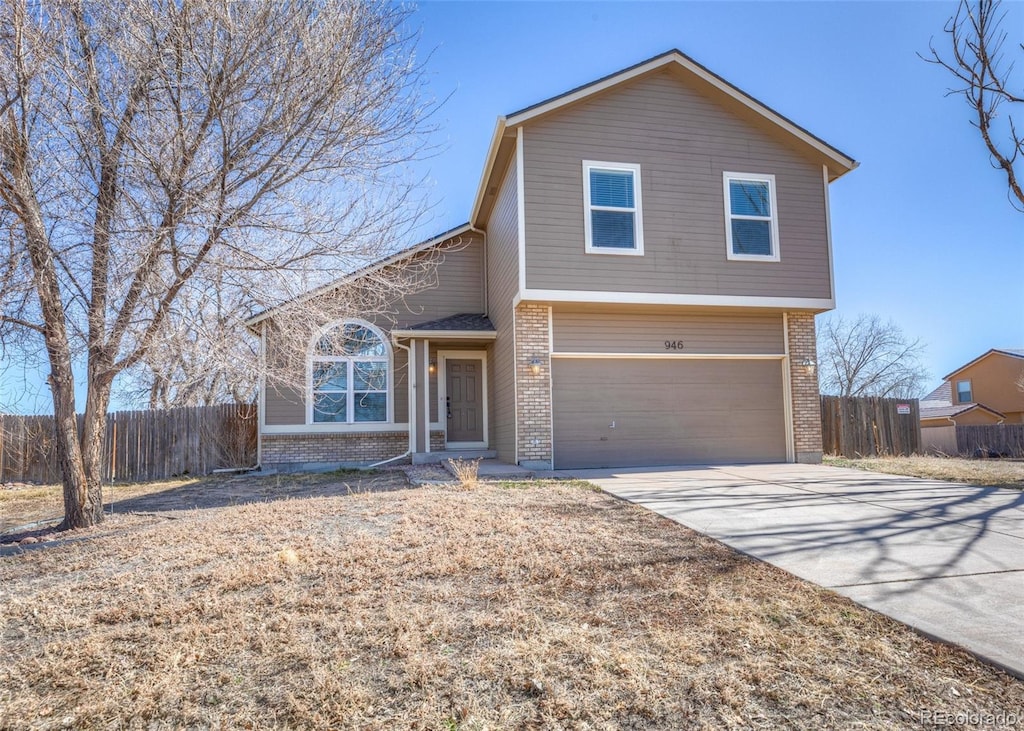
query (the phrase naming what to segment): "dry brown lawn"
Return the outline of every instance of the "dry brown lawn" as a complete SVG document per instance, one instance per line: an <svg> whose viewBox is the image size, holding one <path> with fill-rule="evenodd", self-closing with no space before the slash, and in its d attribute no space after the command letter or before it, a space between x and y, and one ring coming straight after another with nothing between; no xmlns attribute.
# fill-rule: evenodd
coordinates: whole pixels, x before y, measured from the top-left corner
<svg viewBox="0 0 1024 731"><path fill-rule="evenodd" d="M58 522L63 510L61 487L53 485L11 484L5 486L0 484L0 534L31 526L52 524ZM197 483L199 480L182 480L120 485L106 487L103 501L118 501L160 492L177 487Z"/></svg>
<svg viewBox="0 0 1024 731"><path fill-rule="evenodd" d="M177 511L116 512L101 527L71 535L66 543L0 557L0 728L350 728L499 729L738 728L918 728L922 711L1012 713L1024 707L1024 685L957 650L928 641L900 625L657 516L577 483L483 484L472 490L438 487L372 492L395 487L396 476L383 475L352 483L323 480L304 487L328 495Z"/></svg>
<svg viewBox="0 0 1024 731"><path fill-rule="evenodd" d="M969 459L952 457L922 456L900 457L852 458L825 456L825 464L842 467L849 467L884 473L942 480L984 486L994 486L1024 489L1024 460L1002 459Z"/></svg>

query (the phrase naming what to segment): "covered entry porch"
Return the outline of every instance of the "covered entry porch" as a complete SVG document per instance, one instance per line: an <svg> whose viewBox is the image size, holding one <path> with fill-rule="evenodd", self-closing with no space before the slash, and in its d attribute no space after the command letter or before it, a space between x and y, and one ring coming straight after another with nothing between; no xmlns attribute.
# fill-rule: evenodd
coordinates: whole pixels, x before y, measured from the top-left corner
<svg viewBox="0 0 1024 731"><path fill-rule="evenodd" d="M414 464L436 462L453 457L494 457L490 449L488 372L490 350L497 333L488 318L478 314L462 314L391 331L392 345L407 352L409 450Z"/></svg>

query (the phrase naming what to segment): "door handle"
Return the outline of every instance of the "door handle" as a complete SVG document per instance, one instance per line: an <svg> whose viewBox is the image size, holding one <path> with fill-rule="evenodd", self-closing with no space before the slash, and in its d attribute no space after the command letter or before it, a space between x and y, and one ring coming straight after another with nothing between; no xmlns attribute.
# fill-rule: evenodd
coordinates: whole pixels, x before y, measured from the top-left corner
<svg viewBox="0 0 1024 731"><path fill-rule="evenodd" d="M446 401L447 419L452 419L451 405L451 401L450 396L446 396Z"/></svg>

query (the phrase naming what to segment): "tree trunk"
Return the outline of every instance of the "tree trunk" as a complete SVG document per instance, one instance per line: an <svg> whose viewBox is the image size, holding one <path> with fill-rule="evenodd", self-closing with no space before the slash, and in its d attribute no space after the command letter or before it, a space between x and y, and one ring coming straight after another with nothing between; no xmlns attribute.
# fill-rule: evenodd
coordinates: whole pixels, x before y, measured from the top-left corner
<svg viewBox="0 0 1024 731"><path fill-rule="evenodd" d="M51 370L48 381L52 392L56 449L63 479L65 515L59 529L64 530L90 526L102 520L102 503L99 480L91 487L85 468L77 423L71 350L68 340L64 307L52 249L48 240L39 205L23 164L16 167L19 198L28 212L22 219L27 247L33 268L36 292L45 325L43 335Z"/></svg>
<svg viewBox="0 0 1024 731"><path fill-rule="evenodd" d="M83 465L75 408L73 386L61 385L68 382L61 379L58 373L50 379L53 396L56 451L63 479L65 516L58 529L63 530L90 526L98 521L90 508L88 498L90 493ZM98 512L102 517L102 509Z"/></svg>
<svg viewBox="0 0 1024 731"><path fill-rule="evenodd" d="M104 455L103 450L103 443L112 384L105 378L96 376L92 371L94 364L90 363L90 370L86 403L83 419L81 457L87 488L86 502L92 524L99 523L103 517L102 488Z"/></svg>

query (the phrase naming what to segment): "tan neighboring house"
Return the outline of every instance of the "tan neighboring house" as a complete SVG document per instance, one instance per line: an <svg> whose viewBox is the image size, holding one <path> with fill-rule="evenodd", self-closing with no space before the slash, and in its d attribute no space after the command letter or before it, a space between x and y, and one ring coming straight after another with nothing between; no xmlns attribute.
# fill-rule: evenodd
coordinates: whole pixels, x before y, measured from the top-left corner
<svg viewBox="0 0 1024 731"><path fill-rule="evenodd" d="M921 428L955 425L982 425L1002 423L1024 423L1024 393L1017 384L1024 375L1024 349L992 349L947 375L941 385L921 400Z"/></svg>
<svg viewBox="0 0 1024 731"><path fill-rule="evenodd" d="M260 401L260 462L284 468L317 463L367 463L408 456L418 463L469 452L538 469L821 460L814 315L835 307L829 213L829 184L856 167L855 161L676 50L498 119L468 223L398 255L421 257L458 239L463 246L444 252L435 287L395 303L392 314L325 324L323 332L343 332L353 345L329 353L318 349L320 334L311 339L305 389L264 387ZM273 330L287 322L286 307L254 317L249 323L272 351ZM358 286L358 275L335 286Z"/></svg>

